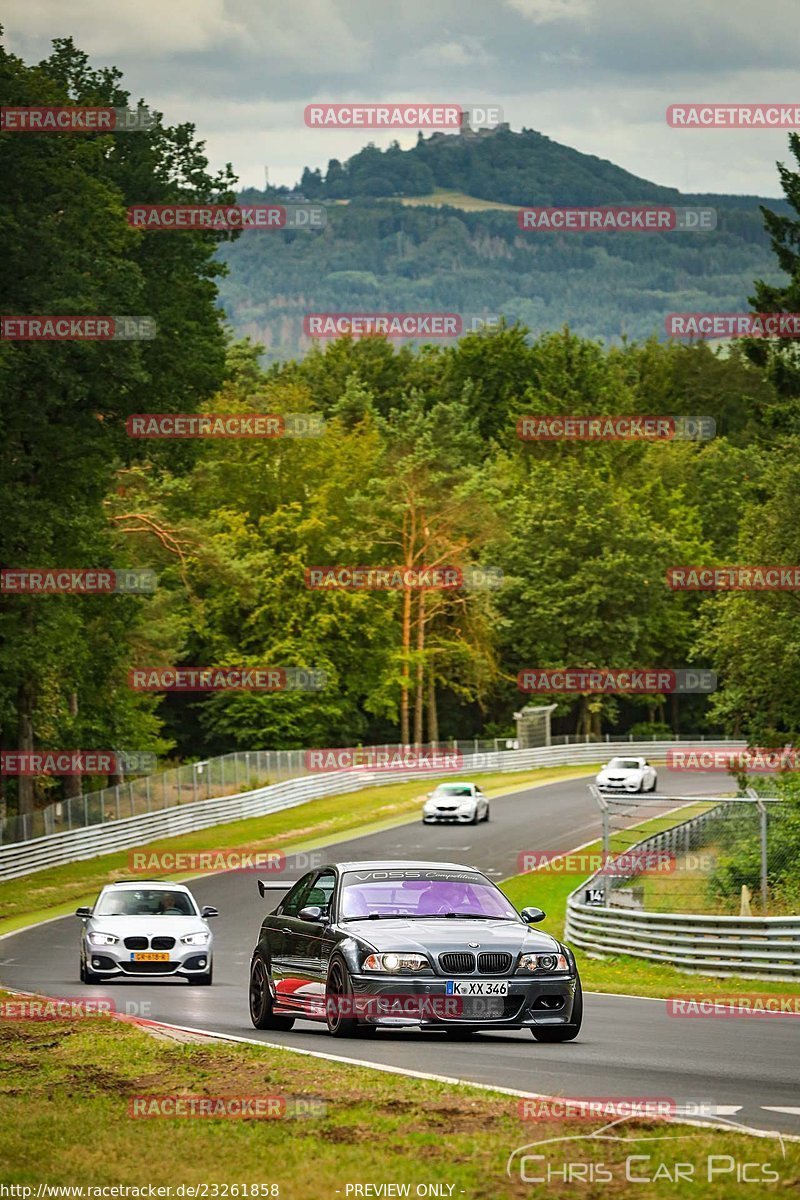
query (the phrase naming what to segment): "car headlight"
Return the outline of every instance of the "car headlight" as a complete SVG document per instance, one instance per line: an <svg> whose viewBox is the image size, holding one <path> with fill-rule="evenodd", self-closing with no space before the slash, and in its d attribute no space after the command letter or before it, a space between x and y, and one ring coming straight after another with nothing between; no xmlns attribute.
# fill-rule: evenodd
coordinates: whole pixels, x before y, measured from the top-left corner
<svg viewBox="0 0 800 1200"><path fill-rule="evenodd" d="M560 954L522 954L518 966L518 970L531 972L540 971L546 972L567 971L569 967L565 956Z"/></svg>
<svg viewBox="0 0 800 1200"><path fill-rule="evenodd" d="M88 935L89 942L93 945L112 945L118 943L119 938L113 934L98 932L90 932Z"/></svg>
<svg viewBox="0 0 800 1200"><path fill-rule="evenodd" d="M181 937L180 941L184 944L189 945L206 945L209 941L211 936L209 931L199 931Z"/></svg>
<svg viewBox="0 0 800 1200"><path fill-rule="evenodd" d="M420 971L430 967L428 959L423 955L408 953L390 953L386 954L371 954L366 957L363 963L364 971L396 973L403 971Z"/></svg>

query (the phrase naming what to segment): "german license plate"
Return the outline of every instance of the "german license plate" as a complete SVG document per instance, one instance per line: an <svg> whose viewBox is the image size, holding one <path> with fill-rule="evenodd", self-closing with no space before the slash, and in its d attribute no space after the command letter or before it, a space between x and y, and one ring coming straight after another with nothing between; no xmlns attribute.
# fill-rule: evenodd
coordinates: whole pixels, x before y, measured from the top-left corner
<svg viewBox="0 0 800 1200"><path fill-rule="evenodd" d="M169 954L166 952L131 952L131 961L144 962L156 962L169 961Z"/></svg>
<svg viewBox="0 0 800 1200"><path fill-rule="evenodd" d="M484 997L489 996L500 997L508 995L508 980L446 980L446 994L451 995L469 997L479 996Z"/></svg>

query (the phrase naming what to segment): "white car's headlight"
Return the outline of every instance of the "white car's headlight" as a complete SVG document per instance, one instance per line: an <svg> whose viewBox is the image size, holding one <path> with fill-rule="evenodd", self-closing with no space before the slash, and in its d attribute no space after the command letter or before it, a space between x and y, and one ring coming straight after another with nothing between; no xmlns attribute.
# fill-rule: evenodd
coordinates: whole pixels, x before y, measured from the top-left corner
<svg viewBox="0 0 800 1200"><path fill-rule="evenodd" d="M559 954L523 954L518 965L518 970L525 971L543 971L547 972L560 971L565 971L569 969L566 958Z"/></svg>
<svg viewBox="0 0 800 1200"><path fill-rule="evenodd" d="M88 935L89 942L94 945L112 945L118 943L119 938L113 934L98 932L90 932Z"/></svg>
<svg viewBox="0 0 800 1200"><path fill-rule="evenodd" d="M209 931L200 931L194 933L188 934L181 937L181 943L188 945L205 945L209 942L211 935Z"/></svg>
<svg viewBox="0 0 800 1200"><path fill-rule="evenodd" d="M430 967L428 959L423 955L408 953L389 953L387 954L370 954L364 959L363 967L364 971L395 973L401 971L420 971Z"/></svg>

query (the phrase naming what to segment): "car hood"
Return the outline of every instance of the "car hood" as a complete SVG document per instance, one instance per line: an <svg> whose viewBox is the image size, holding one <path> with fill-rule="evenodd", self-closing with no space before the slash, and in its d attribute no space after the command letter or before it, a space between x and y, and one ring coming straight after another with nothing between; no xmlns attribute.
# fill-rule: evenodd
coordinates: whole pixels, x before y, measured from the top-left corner
<svg viewBox="0 0 800 1200"><path fill-rule="evenodd" d="M90 930L110 933L123 938L129 936L171 936L177 938L193 932L208 931L208 924L198 916L165 916L105 916L94 917L87 923Z"/></svg>
<svg viewBox="0 0 800 1200"><path fill-rule="evenodd" d="M495 921L474 921L444 918L411 920L398 918L390 920L342 922L340 927L371 946L374 950L385 953L403 951L437 955L444 952L477 949L468 943L478 943L478 951L539 952L556 952L559 944L553 937L541 931L535 931L520 922L499 919Z"/></svg>
<svg viewBox="0 0 800 1200"><path fill-rule="evenodd" d="M598 775L603 776L624 777L623 778L639 776L643 773L643 768L604 768Z"/></svg>

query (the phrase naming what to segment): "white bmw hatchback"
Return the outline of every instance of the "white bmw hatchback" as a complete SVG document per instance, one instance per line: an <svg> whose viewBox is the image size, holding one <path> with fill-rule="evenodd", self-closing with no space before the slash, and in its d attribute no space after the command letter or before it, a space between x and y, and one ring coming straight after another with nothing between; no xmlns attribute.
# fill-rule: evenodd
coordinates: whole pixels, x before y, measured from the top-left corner
<svg viewBox="0 0 800 1200"><path fill-rule="evenodd" d="M206 921L218 915L218 910L208 905L200 909L186 885L159 881L122 881L104 886L93 908L78 908L75 913L83 922L80 946L80 980L88 984L111 978L134 977L146 982L170 976L183 977L196 984L211 985L213 969L213 935Z"/></svg>

